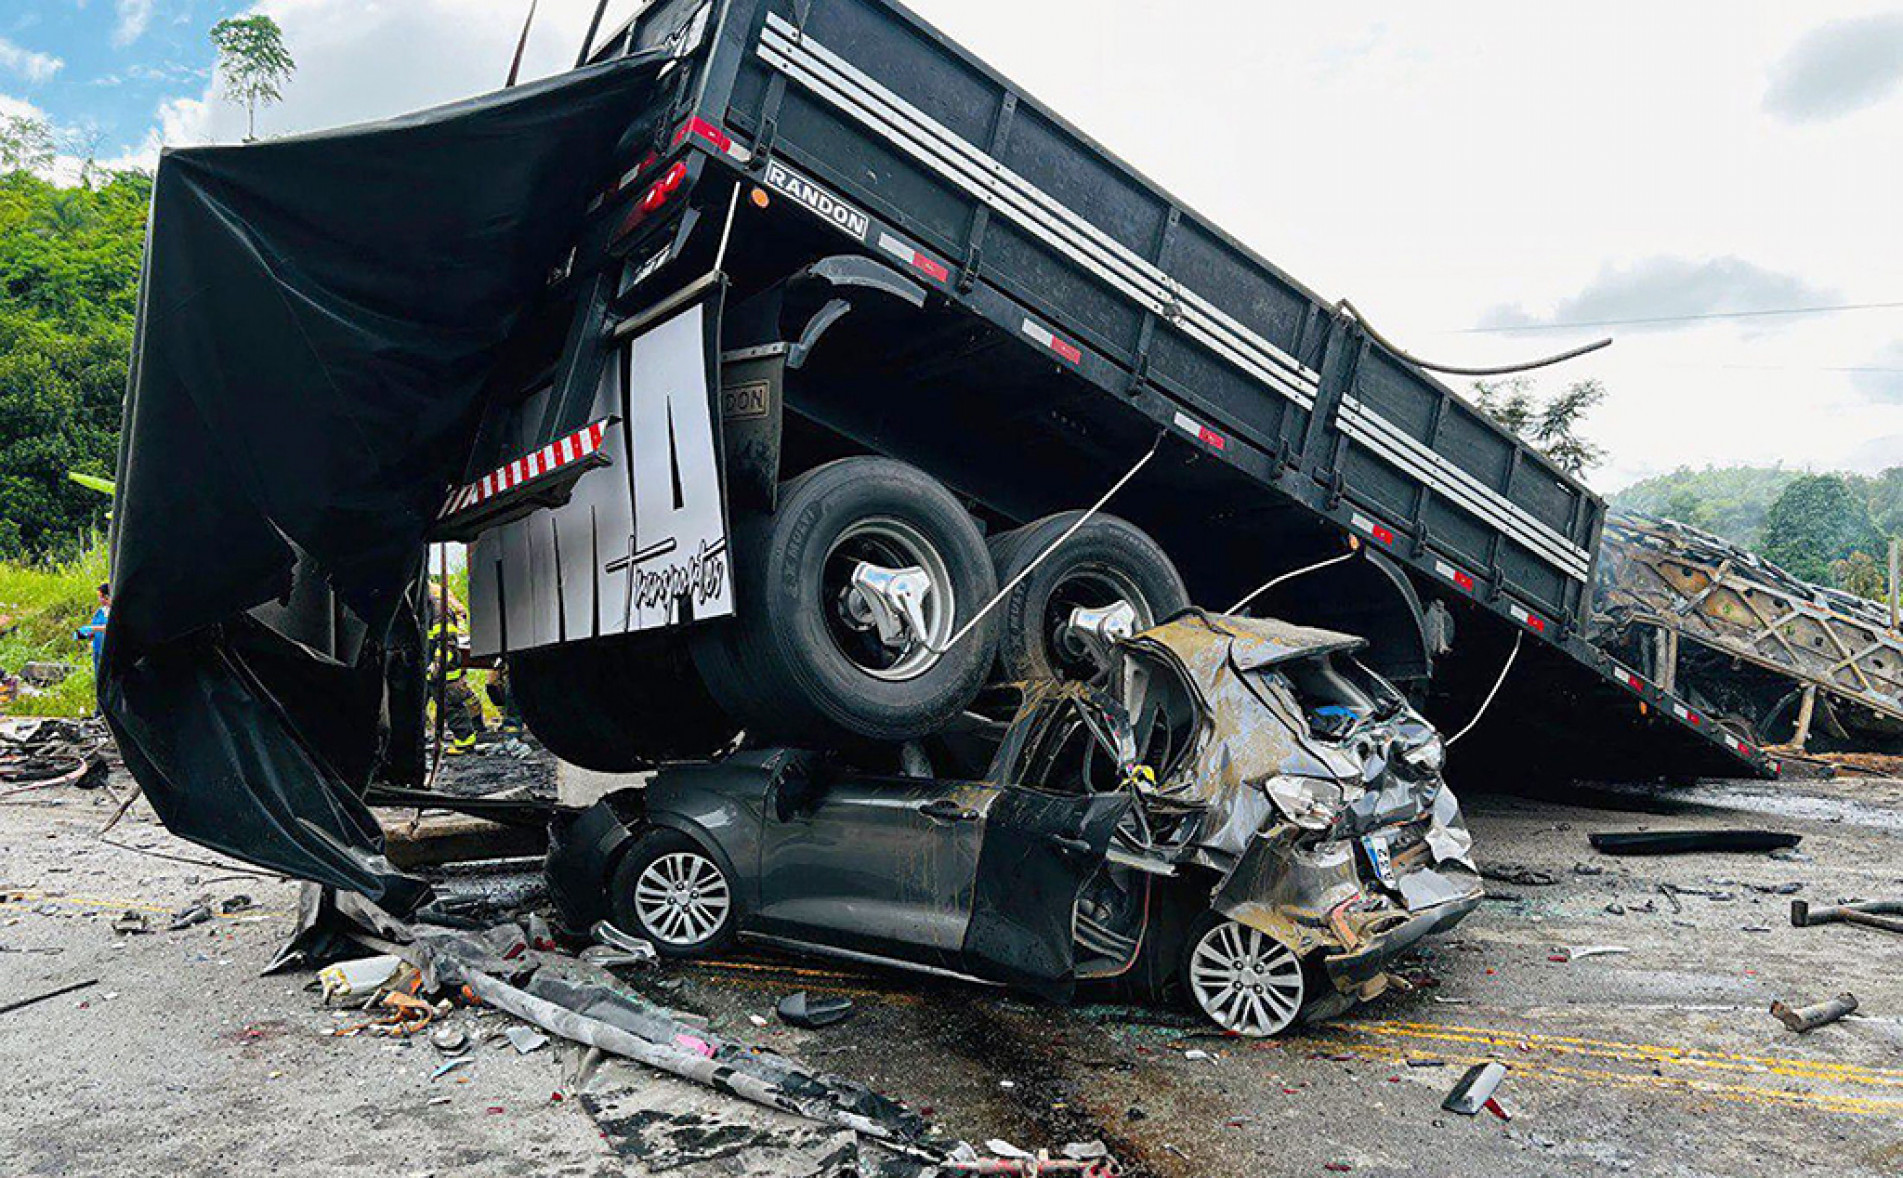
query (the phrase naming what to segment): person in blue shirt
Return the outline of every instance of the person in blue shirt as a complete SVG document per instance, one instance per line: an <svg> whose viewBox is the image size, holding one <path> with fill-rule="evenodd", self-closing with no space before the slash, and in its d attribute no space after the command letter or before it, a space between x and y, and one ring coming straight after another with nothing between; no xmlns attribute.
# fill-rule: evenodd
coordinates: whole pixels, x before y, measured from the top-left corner
<svg viewBox="0 0 1903 1178"><path fill-rule="evenodd" d="M97 588L98 606L89 623L74 632L77 641L90 643L92 659L96 669L101 658L111 605L111 596L109 583L101 583Z"/></svg>

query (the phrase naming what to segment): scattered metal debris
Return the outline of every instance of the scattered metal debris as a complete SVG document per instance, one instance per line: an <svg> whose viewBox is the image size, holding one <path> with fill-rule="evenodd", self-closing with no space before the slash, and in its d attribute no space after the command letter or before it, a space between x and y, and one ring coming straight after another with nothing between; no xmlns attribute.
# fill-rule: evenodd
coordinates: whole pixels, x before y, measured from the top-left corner
<svg viewBox="0 0 1903 1178"><path fill-rule="evenodd" d="M1872 901L1833 906L1813 906L1803 900L1793 900L1791 904L1791 924L1796 927L1809 927L1830 923L1847 923L1894 932L1903 932L1903 901Z"/></svg>
<svg viewBox="0 0 1903 1178"><path fill-rule="evenodd" d="M782 997L776 1008L777 1015L783 1022L796 1027L816 1029L842 1022L854 1013L855 1005L850 999L842 996L811 997L805 990Z"/></svg>
<svg viewBox="0 0 1903 1178"><path fill-rule="evenodd" d="M1471 1066L1455 1084L1441 1104L1444 1110L1462 1115L1472 1116L1494 1102L1495 1092L1508 1073L1507 1066L1494 1060ZM1501 1115L1505 1118L1503 1109Z"/></svg>
<svg viewBox="0 0 1903 1178"><path fill-rule="evenodd" d="M1593 848L1607 855L1628 856L1703 853L1762 853L1797 847L1802 836L1783 832L1756 830L1733 829L1729 830L1700 830L1609 832L1590 834L1589 840Z"/></svg>
<svg viewBox="0 0 1903 1178"><path fill-rule="evenodd" d="M515 1024L504 1031L504 1036L519 1054L529 1054L547 1045L549 1041L549 1037L528 1026Z"/></svg>
<svg viewBox="0 0 1903 1178"><path fill-rule="evenodd" d="M590 931L598 943L585 949L580 955L581 959L606 968L625 966L645 968L657 965L660 959L652 943L642 938L626 933L606 920L595 922Z"/></svg>
<svg viewBox="0 0 1903 1178"><path fill-rule="evenodd" d="M131 935L145 934L150 932L150 923L146 913L135 910L126 910L114 919L111 927L116 934Z"/></svg>
<svg viewBox="0 0 1903 1178"><path fill-rule="evenodd" d="M460 1028L449 1026L441 1026L431 1033L430 1040L433 1047L446 1056L454 1056L461 1055L469 1049L470 1043L467 1033Z"/></svg>
<svg viewBox="0 0 1903 1178"><path fill-rule="evenodd" d="M28 997L12 1001L0 1006L0 1015L7 1014L41 1002L96 985L100 979L92 978L66 985Z"/></svg>
<svg viewBox="0 0 1903 1178"><path fill-rule="evenodd" d="M1853 993L1845 992L1832 999L1806 1006L1794 1008L1781 1001L1773 1001L1769 1009L1771 1014L1782 1022L1790 1031L1801 1034L1838 1020L1855 1011L1859 1005Z"/></svg>
<svg viewBox="0 0 1903 1178"><path fill-rule="evenodd" d="M1500 863L1496 864L1482 864L1479 873L1483 879L1531 887L1556 886L1560 878L1553 872L1518 863Z"/></svg>
<svg viewBox="0 0 1903 1178"><path fill-rule="evenodd" d="M394 955L381 955L373 957L338 963L318 971L317 979L321 987L324 1000L366 998L391 981L403 965L402 960Z"/></svg>
<svg viewBox="0 0 1903 1178"><path fill-rule="evenodd" d="M1605 945L1570 947L1562 947L1554 956L1555 960L1567 962L1578 961L1600 956L1627 954L1632 950L1625 945Z"/></svg>

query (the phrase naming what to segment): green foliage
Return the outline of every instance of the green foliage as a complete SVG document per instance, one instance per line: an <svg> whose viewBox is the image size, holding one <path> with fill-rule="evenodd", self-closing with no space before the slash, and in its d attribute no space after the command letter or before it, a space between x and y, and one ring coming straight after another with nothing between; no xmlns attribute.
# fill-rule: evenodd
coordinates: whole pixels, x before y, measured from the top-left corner
<svg viewBox="0 0 1903 1178"><path fill-rule="evenodd" d="M1832 563L1846 560L1854 553L1867 554L1888 548L1872 522L1867 503L1853 494L1844 478L1834 475L1811 475L1798 478L1786 488L1768 510L1758 552L1797 577L1817 583L1832 583Z"/></svg>
<svg viewBox="0 0 1903 1178"><path fill-rule="evenodd" d="M1480 409L1500 424L1534 444L1562 470L1578 476L1603 461L1604 449L1581 436L1578 431L1587 414L1604 400L1608 392L1596 378L1573 383L1542 404L1538 398L1536 383L1529 377L1520 376L1498 381L1475 381L1474 388Z"/></svg>
<svg viewBox="0 0 1903 1178"><path fill-rule="evenodd" d="M1802 472L1772 467L1728 467L1699 469L1684 468L1636 483L1610 497L1613 510L1634 512L1676 520L1708 531L1748 548L1755 548L1763 529L1765 515L1771 504Z"/></svg>
<svg viewBox="0 0 1903 1178"><path fill-rule="evenodd" d="M217 69L224 97L245 104L248 120L247 142L256 138L255 121L257 107L282 100L281 86L290 79L297 65L283 43L282 29L270 16L258 14L221 20L211 28L209 36L217 52Z"/></svg>
<svg viewBox="0 0 1903 1178"><path fill-rule="evenodd" d="M44 121L17 114L0 116L0 172L43 170L52 164L56 153L52 131Z"/></svg>
<svg viewBox="0 0 1903 1178"><path fill-rule="evenodd" d="M0 559L70 557L79 553L88 530L102 523L110 504L70 479L69 471L105 478L113 477L151 183L150 178L135 172L117 173L100 186L63 188L27 171L0 176Z"/></svg>
<svg viewBox="0 0 1903 1178"><path fill-rule="evenodd" d="M3 709L10 715L87 715L94 709L92 672L88 647L74 639L74 631L88 622L97 606L96 587L107 579L107 553L103 543L94 543L73 559L55 564L25 565L0 562L0 667L13 674L28 661L64 662L79 668L75 674L47 694L17 699Z"/></svg>
<svg viewBox="0 0 1903 1178"><path fill-rule="evenodd" d="M1859 550L1831 564L1831 572L1834 585L1846 592L1873 600L1882 600L1886 598L1887 567L1869 553Z"/></svg>

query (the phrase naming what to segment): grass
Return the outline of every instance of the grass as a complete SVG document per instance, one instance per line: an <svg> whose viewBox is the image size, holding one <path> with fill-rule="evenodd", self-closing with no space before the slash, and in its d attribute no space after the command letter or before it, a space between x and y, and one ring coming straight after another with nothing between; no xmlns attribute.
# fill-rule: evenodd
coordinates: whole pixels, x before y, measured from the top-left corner
<svg viewBox="0 0 1903 1178"><path fill-rule="evenodd" d="M96 608L96 586L107 579L107 552L103 542L94 545L83 555L66 563L25 565L0 562L0 618L12 619L0 623L0 669L15 674L23 663L37 661L65 663L76 667L75 673L46 694L19 698L0 705L0 714L23 716L85 716L94 710L93 676L89 648L74 639L73 632L87 622Z"/></svg>

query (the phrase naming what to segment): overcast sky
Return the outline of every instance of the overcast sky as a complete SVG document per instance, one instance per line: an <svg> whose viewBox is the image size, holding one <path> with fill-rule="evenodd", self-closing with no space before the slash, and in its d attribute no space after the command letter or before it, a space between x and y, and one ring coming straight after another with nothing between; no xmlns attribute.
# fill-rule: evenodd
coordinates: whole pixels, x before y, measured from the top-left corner
<svg viewBox="0 0 1903 1178"><path fill-rule="evenodd" d="M915 0L914 8L1098 139L1328 298L1349 297L1389 336L1427 358L1466 364L1512 361L1612 333L1615 347L1547 374L1541 387L1597 376L1612 392L1588 430L1611 454L1589 480L1603 492L1678 465L1745 462L1872 471L1903 459L1903 5L1852 1L1608 3L1576 8L1514 3L1301 5L1230 0ZM150 160L159 145L236 140L243 114L214 98L205 28L248 5L222 0L8 0L0 10L0 113L40 111L64 128L91 127L101 155ZM279 18L300 68L282 106L260 118L267 134L380 117L493 88L503 77L527 0L267 0L255 6ZM593 0L543 0L528 73L550 72L572 57ZM1868 304L1890 306L1815 314L1691 319L1683 317Z"/></svg>

